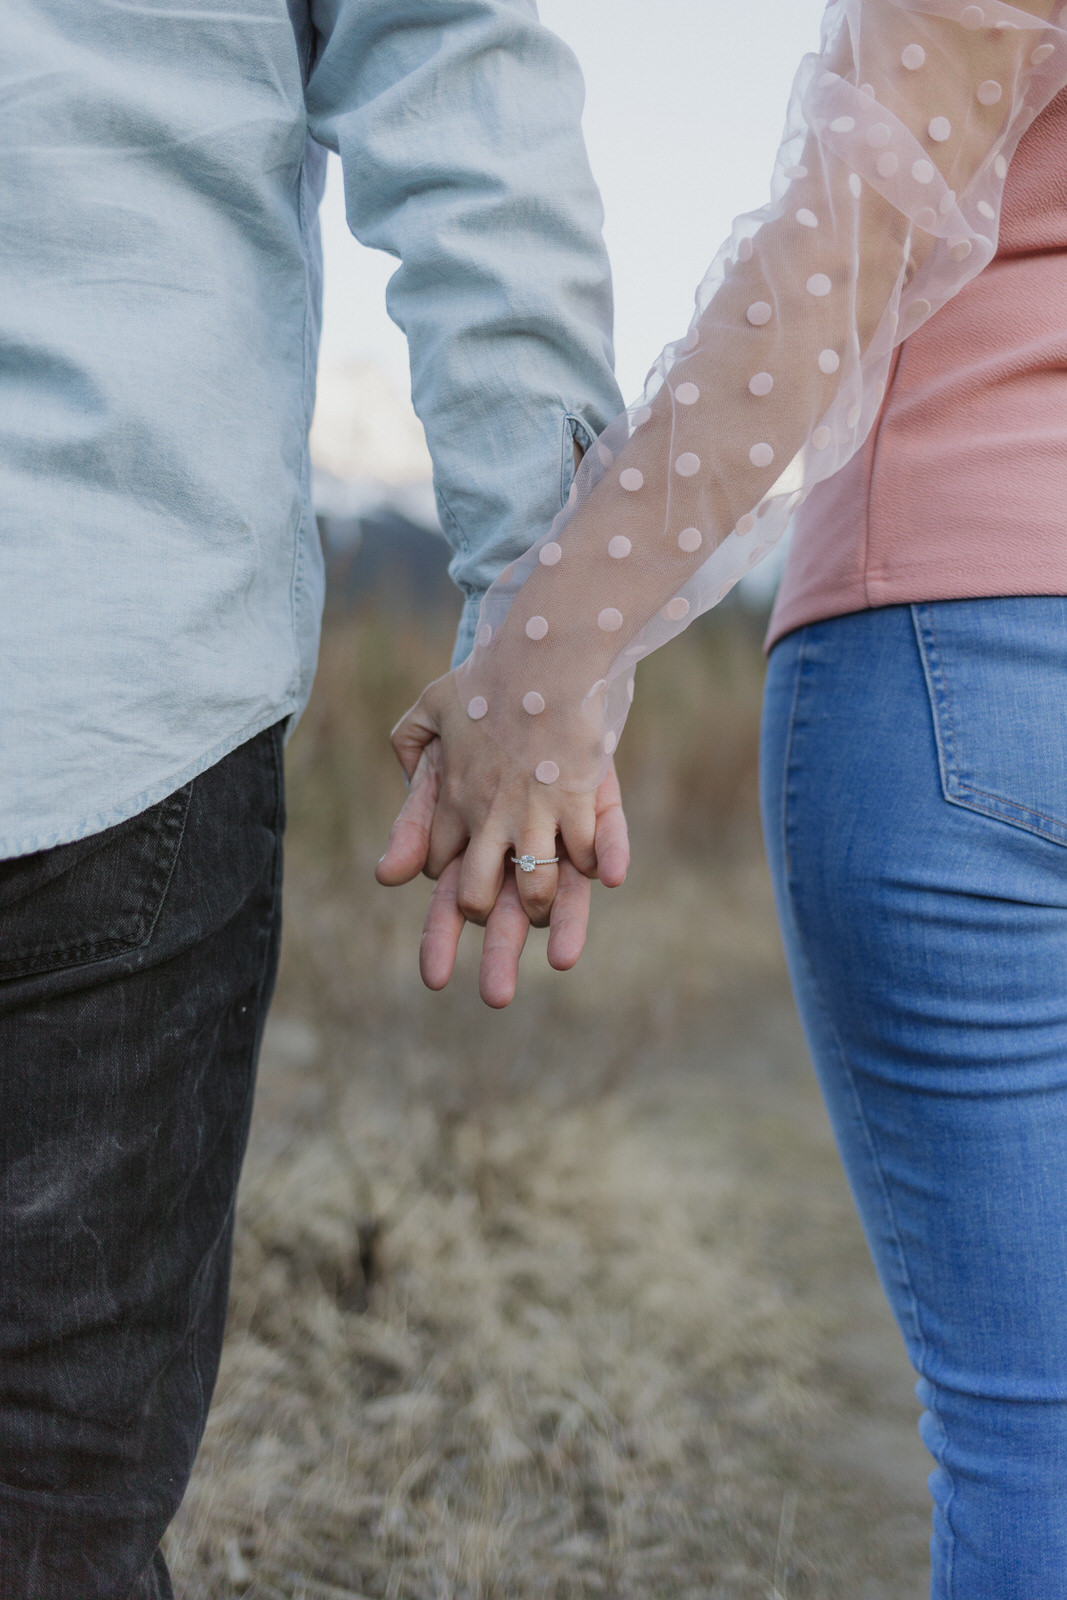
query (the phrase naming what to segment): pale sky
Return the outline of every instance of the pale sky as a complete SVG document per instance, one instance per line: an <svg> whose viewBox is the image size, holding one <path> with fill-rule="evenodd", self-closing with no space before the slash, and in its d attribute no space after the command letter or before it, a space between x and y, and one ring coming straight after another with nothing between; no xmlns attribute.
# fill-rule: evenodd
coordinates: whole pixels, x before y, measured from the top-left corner
<svg viewBox="0 0 1067 1600"><path fill-rule="evenodd" d="M581 64L588 89L583 129L606 211L605 231L615 278L617 371L625 398L637 397L646 371L664 344L683 333L689 322L695 288L736 216L766 201L774 154L782 129L789 86L802 53L816 48L823 0L540 0L540 17L569 43ZM326 283L323 359L331 365L365 359L384 367L404 395L408 390L405 341L384 312L384 288L396 262L359 246L347 231L337 165L333 158L323 213Z"/></svg>

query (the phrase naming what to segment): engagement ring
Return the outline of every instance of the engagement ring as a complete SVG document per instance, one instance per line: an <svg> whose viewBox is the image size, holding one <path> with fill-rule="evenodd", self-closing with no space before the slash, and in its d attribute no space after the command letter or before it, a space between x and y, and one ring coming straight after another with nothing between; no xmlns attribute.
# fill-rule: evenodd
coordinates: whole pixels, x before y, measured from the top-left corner
<svg viewBox="0 0 1067 1600"><path fill-rule="evenodd" d="M535 858L532 854L524 854L520 856L514 856L510 858L512 863L518 866L522 872L532 872L537 866L555 864L560 860L558 856L542 859Z"/></svg>

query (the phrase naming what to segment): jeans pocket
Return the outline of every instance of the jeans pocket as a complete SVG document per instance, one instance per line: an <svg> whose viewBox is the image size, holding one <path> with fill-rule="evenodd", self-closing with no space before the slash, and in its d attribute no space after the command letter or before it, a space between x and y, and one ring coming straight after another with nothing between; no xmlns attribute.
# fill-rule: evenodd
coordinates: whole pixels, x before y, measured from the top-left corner
<svg viewBox="0 0 1067 1600"><path fill-rule="evenodd" d="M193 787L191 782L152 807L126 821L83 840L0 862L0 980L20 978L129 953L148 942L163 904L180 847Z"/></svg>
<svg viewBox="0 0 1067 1600"><path fill-rule="evenodd" d="M1061 844L1067 844L1067 597L1032 596L913 603L911 611L931 707L943 793L947 801Z"/></svg>

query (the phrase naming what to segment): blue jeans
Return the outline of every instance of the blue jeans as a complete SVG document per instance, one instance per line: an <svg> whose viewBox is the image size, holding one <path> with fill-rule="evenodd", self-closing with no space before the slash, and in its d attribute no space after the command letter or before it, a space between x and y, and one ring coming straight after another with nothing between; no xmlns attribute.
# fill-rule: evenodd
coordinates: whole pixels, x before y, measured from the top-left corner
<svg viewBox="0 0 1067 1600"><path fill-rule="evenodd" d="M867 1239L919 1379L923 1438L934 1459L931 1593L935 1600L1061 1600L1067 1593L1067 599L1038 597L928 603L870 611L807 626L781 640L770 656L765 709L762 786L765 834L790 971L805 1031Z"/></svg>
<svg viewBox="0 0 1067 1600"><path fill-rule="evenodd" d="M235 1191L247 1133L258 1045L273 982L278 945L283 808L280 729L265 732L143 814L84 841L0 863L0 1597L4 1600L170 1600L171 1586L157 1545L184 1492L203 1427L218 1365L227 1301Z"/></svg>

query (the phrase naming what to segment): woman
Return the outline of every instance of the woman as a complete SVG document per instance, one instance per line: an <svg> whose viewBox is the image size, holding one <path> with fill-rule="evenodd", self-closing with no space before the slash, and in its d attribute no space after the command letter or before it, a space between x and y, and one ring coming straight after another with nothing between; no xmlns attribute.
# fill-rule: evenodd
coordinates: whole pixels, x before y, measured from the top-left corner
<svg viewBox="0 0 1067 1600"><path fill-rule="evenodd" d="M1052 1600L1067 1591L1067 690L1067 183L1067 16L1050 0L830 0L819 54L801 64L769 206L739 221L700 289L691 331L658 360L640 403L611 425L581 468L566 512L488 592L470 660L428 689L393 737L406 772L440 773L427 865L432 876L448 868L459 903L474 921L520 897L535 921L583 873L618 880L626 865L609 770L641 658L718 600L796 518L797 536L772 624L763 749L763 808L768 850L795 992L867 1237L921 1382L923 1436L935 1458L932 1594L938 1600ZM560 932L557 965L578 953Z"/></svg>

